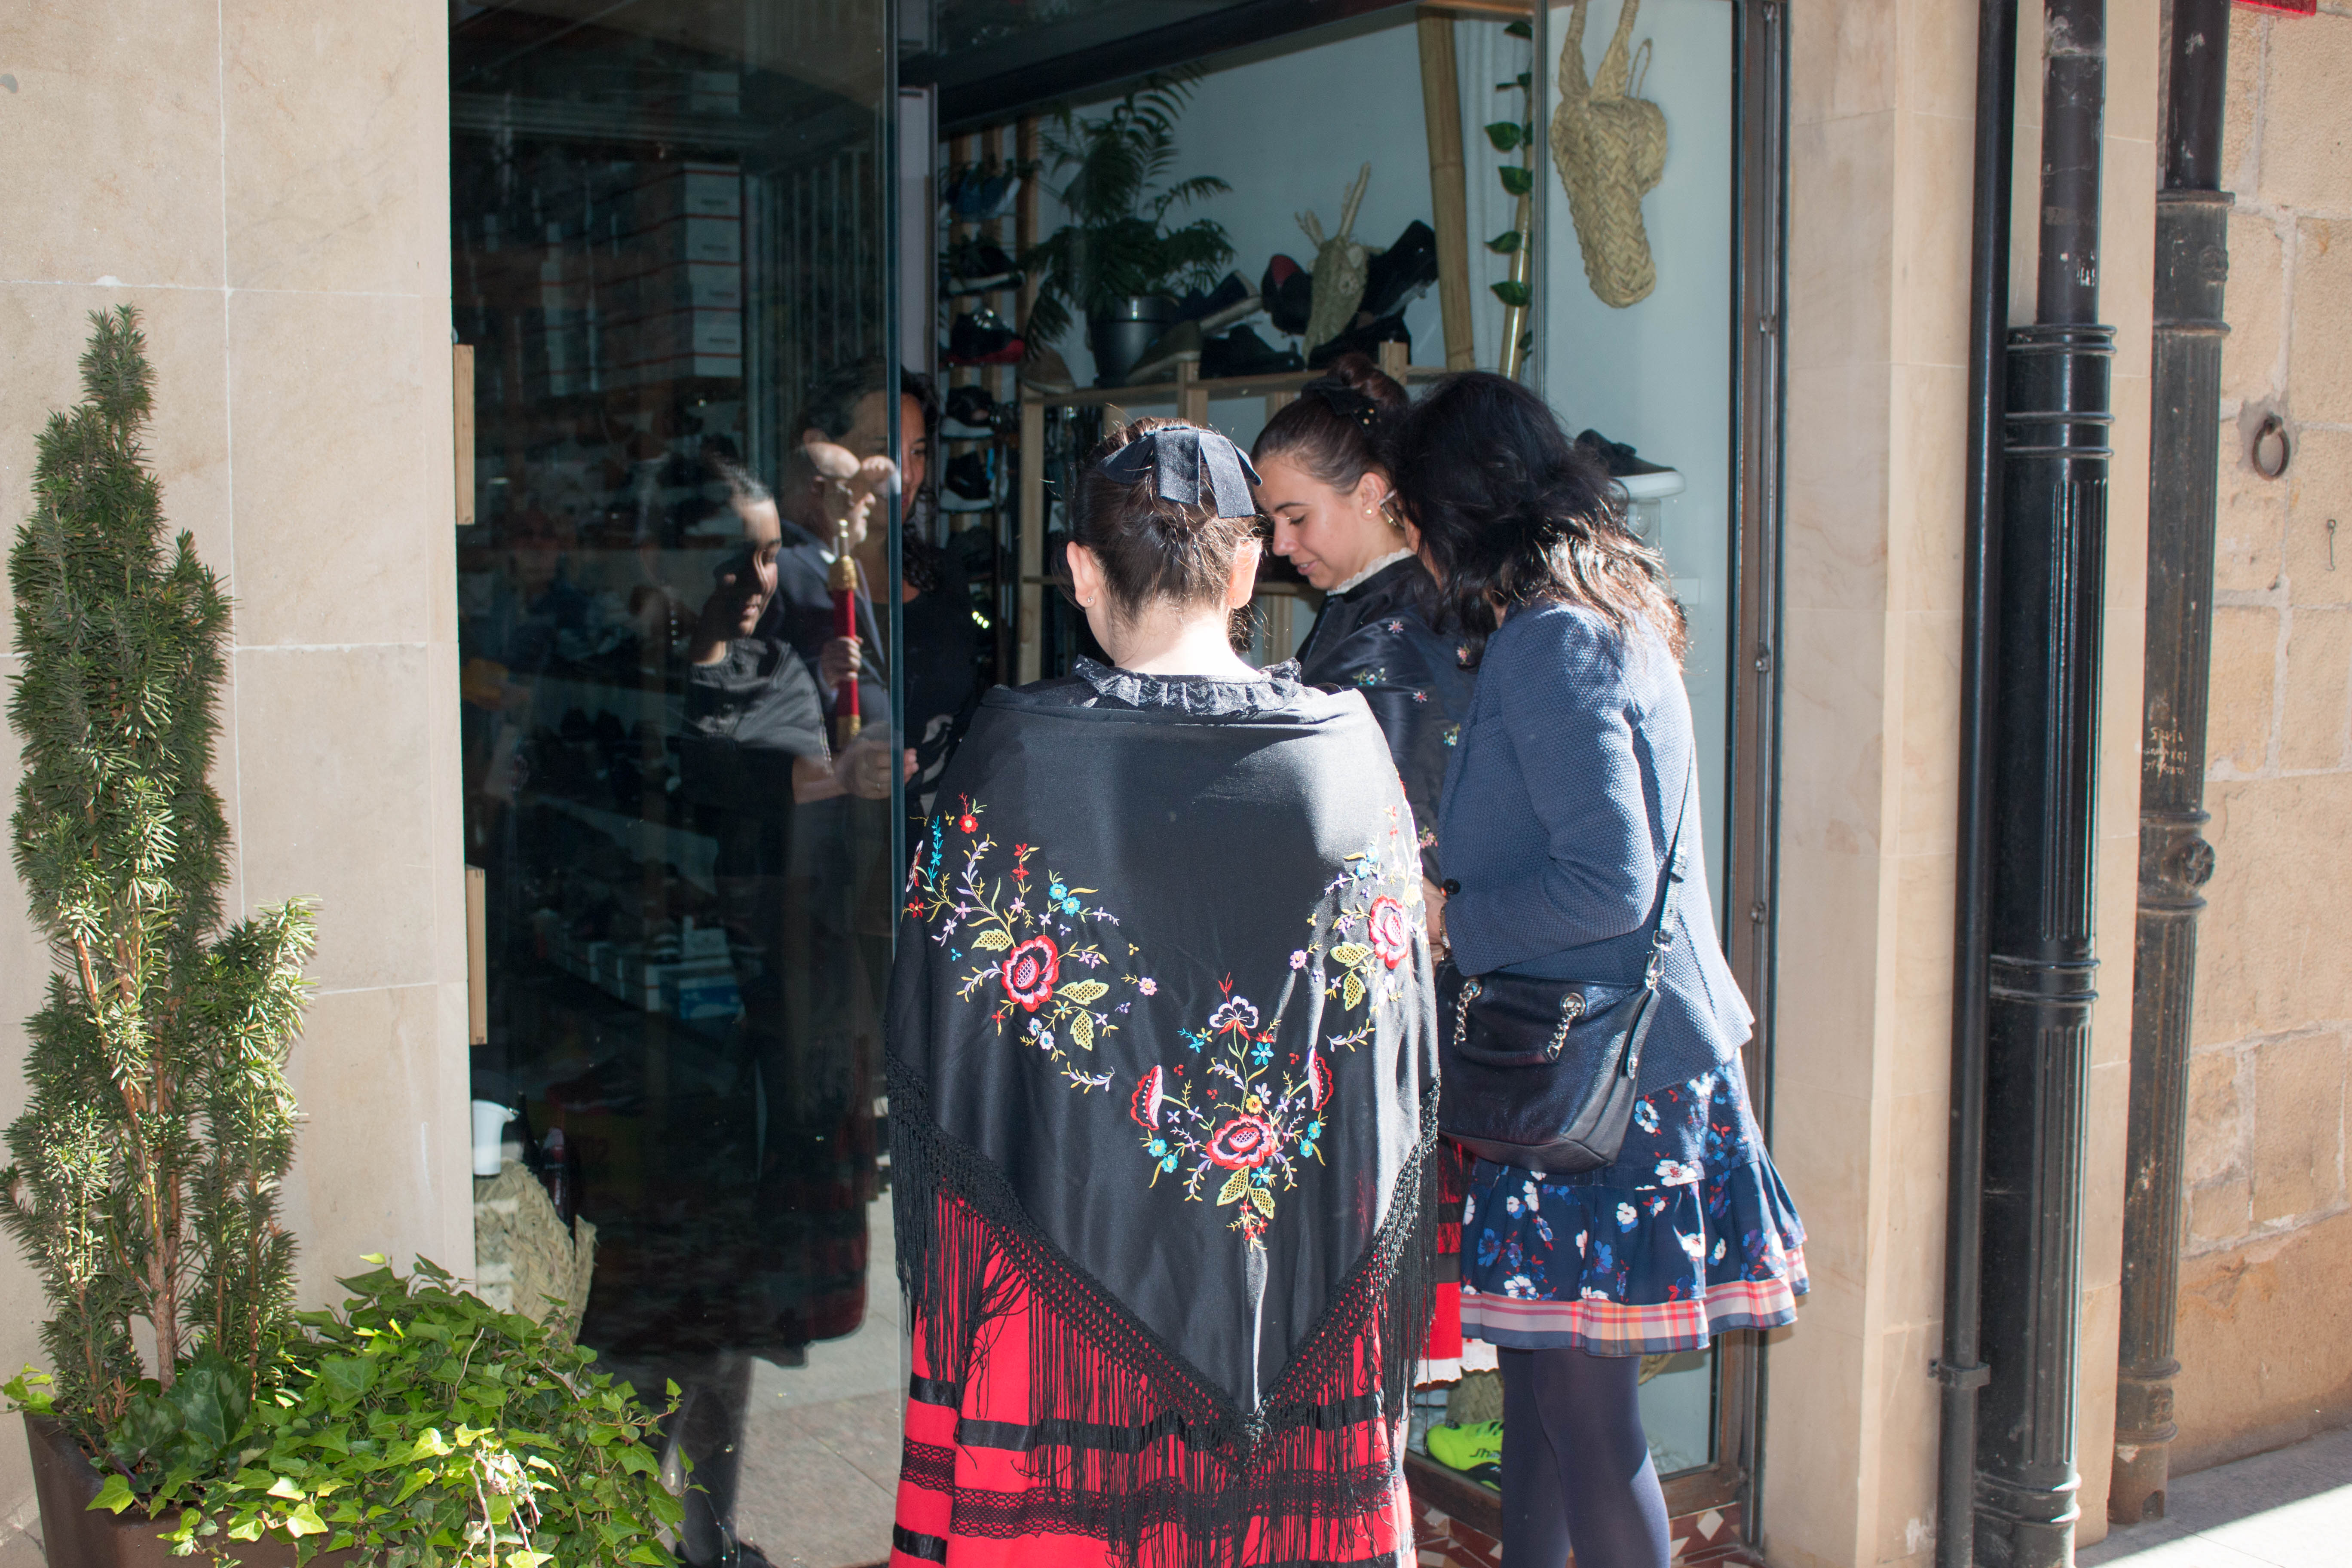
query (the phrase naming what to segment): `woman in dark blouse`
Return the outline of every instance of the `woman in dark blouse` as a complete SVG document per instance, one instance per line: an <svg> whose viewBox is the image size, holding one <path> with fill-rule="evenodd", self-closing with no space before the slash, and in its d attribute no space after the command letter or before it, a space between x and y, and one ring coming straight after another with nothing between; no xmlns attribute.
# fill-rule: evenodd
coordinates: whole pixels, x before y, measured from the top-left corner
<svg viewBox="0 0 2352 1568"><path fill-rule="evenodd" d="M1460 972L1641 984L1661 903L1677 882L1662 934L1669 942L1643 1058L1633 1121L1612 1164L1567 1176L1479 1161L1463 1218L1465 1332L1497 1345L1504 1384L1503 1554L1511 1563L1561 1563L1572 1537L1580 1568L1665 1568L1666 1514L1636 1402L1642 1356L1702 1348L1715 1332L1788 1324L1805 1286L1801 1226L1765 1150L1748 1101L1740 1052L1753 1021L1716 938L1696 805L1696 738L1679 666L1685 629L1660 558L1626 529L1622 496L1533 393L1499 376L1474 373L1449 379L1405 417L1393 447L1400 491L1478 676L1445 784L1440 833L1448 853L1443 928Z"/></svg>
<svg viewBox="0 0 2352 1568"><path fill-rule="evenodd" d="M1252 449L1259 506L1273 522L1273 551L1288 559L1327 598L1298 656L1303 681L1329 690L1347 686L1361 690L1387 740L1413 812L1431 889L1442 879L1437 837L1439 792L1452 745L1466 710L1473 679L1458 659L1455 642L1433 630L1421 604L1428 578L1415 553L1415 532L1393 500L1394 485L1382 453L1387 432L1409 403L1404 389L1360 353L1344 354L1267 423Z"/></svg>
<svg viewBox="0 0 2352 1568"><path fill-rule="evenodd" d="M1422 604L1430 581L1416 553L1418 534L1396 502L1384 447L1409 400L1404 388L1360 353L1342 355L1266 424L1252 449L1259 509L1272 520L1273 548L1327 595L1298 656L1302 680L1315 688L1360 690L1383 732L1412 813L1428 908L1438 907L1443 872L1438 835L1439 793L1462 720L1467 715L1474 676L1460 661L1455 642L1433 629ZM1423 1384L1458 1380L1463 1343L1454 1291L1441 1291L1430 1335ZM1440 1279L1458 1278L1458 1217L1470 1164L1448 1146L1439 1161L1449 1215L1438 1227Z"/></svg>

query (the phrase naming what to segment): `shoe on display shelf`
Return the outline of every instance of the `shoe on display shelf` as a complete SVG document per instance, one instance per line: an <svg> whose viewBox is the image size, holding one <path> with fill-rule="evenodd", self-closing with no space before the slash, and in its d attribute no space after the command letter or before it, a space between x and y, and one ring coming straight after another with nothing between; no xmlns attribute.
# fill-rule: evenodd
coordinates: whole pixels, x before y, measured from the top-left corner
<svg viewBox="0 0 2352 1568"><path fill-rule="evenodd" d="M1497 1420L1464 1426L1443 1424L1431 1426L1426 1433L1426 1452L1433 1461L1499 1490L1503 1424Z"/></svg>
<svg viewBox="0 0 2352 1568"><path fill-rule="evenodd" d="M950 389L940 429L947 437L959 439L991 439L994 435L1000 405L985 388L976 385L964 385Z"/></svg>
<svg viewBox="0 0 2352 1568"><path fill-rule="evenodd" d="M1377 320L1401 311L1406 304L1420 298L1439 279L1434 234L1428 224L1416 219L1409 224L1389 248L1370 254L1367 265L1367 282L1357 320Z"/></svg>
<svg viewBox="0 0 2352 1568"><path fill-rule="evenodd" d="M952 174L942 198L945 214L951 221L982 222L1005 215L1018 195L1023 182L1020 175L1009 169L984 169L979 166L965 166Z"/></svg>
<svg viewBox="0 0 2352 1568"><path fill-rule="evenodd" d="M1178 321L1196 321L1202 335L1213 334L1265 309L1263 299L1239 273L1231 271L1214 289L1204 292L1195 290L1179 303L1175 317Z"/></svg>
<svg viewBox="0 0 2352 1568"><path fill-rule="evenodd" d="M993 503L992 478L986 456L979 452L967 452L953 458L948 463L940 504L943 510L950 511L972 511L988 510Z"/></svg>
<svg viewBox="0 0 2352 1568"><path fill-rule="evenodd" d="M1260 338L1252 327L1237 326L1223 336L1206 341L1202 348L1201 374L1203 379L1221 379L1283 374L1305 369L1304 362L1295 350L1276 348Z"/></svg>
<svg viewBox="0 0 2352 1568"><path fill-rule="evenodd" d="M1058 351L1050 347L1044 347L1022 363L1018 374L1019 382L1030 390L1047 395L1069 395L1076 390L1075 378Z"/></svg>
<svg viewBox="0 0 2352 1568"><path fill-rule="evenodd" d="M1378 362L1380 346L1390 342L1404 343L1408 363L1411 356L1411 340L1402 311L1349 328L1314 349L1307 357L1308 368L1320 369L1345 353L1360 353Z"/></svg>
<svg viewBox="0 0 2352 1568"><path fill-rule="evenodd" d="M1612 478L1621 479L1675 472L1671 467L1648 461L1641 458L1632 445L1612 441L1595 429L1586 429L1575 437L1575 444L1601 462Z"/></svg>
<svg viewBox="0 0 2352 1568"><path fill-rule="evenodd" d="M1202 330L1198 321L1180 321L1157 338L1122 380L1122 385L1143 386L1176 378L1180 361L1199 361L1203 352Z"/></svg>
<svg viewBox="0 0 2352 1568"><path fill-rule="evenodd" d="M1295 336L1304 333L1311 314L1312 274L1288 255L1277 254L1269 262L1260 281L1260 294L1273 326L1283 335Z"/></svg>
<svg viewBox="0 0 2352 1568"><path fill-rule="evenodd" d="M951 323L946 356L950 364L974 365L1014 363L1024 357L1026 343L1008 327L994 311L984 308L955 317Z"/></svg>
<svg viewBox="0 0 2352 1568"><path fill-rule="evenodd" d="M944 293L950 297L1019 288L1024 276L1002 247L983 240L967 240L952 244L942 262L942 285Z"/></svg>

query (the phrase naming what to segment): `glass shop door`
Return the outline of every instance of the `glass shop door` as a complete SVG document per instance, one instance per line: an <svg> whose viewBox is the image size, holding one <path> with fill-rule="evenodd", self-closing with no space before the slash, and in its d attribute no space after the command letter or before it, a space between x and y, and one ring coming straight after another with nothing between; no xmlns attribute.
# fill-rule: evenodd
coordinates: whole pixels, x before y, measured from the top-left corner
<svg viewBox="0 0 2352 1568"><path fill-rule="evenodd" d="M457 338L472 351L473 518L458 538L466 857L483 874L488 1038L474 1048L474 1096L519 1109L499 1175L478 1177L477 1201L510 1217L481 1248L480 1286L526 1310L564 1294L583 1343L656 1404L669 1380L685 1394L667 1442L695 1467L681 1556L688 1563L875 1563L887 1555L904 1385L889 1217L880 1009L889 955L895 797L895 505L888 489L858 508L856 460L919 457L922 424L900 429L890 256L892 80L884 0L463 0L450 7L452 265ZM848 453L851 480L831 478L809 440ZM847 669L837 639L854 626L863 668ZM550 1255L579 1278L546 1291Z"/></svg>
<svg viewBox="0 0 2352 1568"><path fill-rule="evenodd" d="M1667 471L1624 477L1636 528L1664 554L1689 630L1684 673L1697 733L1702 821L1717 927L1731 965L1759 1019L1746 1056L1750 1098L1769 1140L1770 1122L1772 814L1776 753L1780 292L1782 258L1784 24L1772 0L1547 0L1518 48L1532 66L1536 242L1528 373L1572 432L1590 429ZM1720 1334L1708 1351L1644 1358L1643 1417L1683 1555L1696 1555L1753 1532L1763 1349L1756 1333ZM1629 126L1626 157L1612 160L1602 145Z"/></svg>

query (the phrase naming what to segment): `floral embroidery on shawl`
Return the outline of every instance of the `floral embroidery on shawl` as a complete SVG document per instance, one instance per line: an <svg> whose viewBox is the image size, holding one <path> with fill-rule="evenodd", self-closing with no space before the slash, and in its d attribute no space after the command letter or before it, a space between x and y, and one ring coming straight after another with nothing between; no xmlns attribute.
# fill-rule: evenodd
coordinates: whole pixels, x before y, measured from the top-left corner
<svg viewBox="0 0 2352 1568"><path fill-rule="evenodd" d="M1332 1098L1334 1058L1372 1037L1377 1012L1401 1005L1412 974L1405 966L1421 914L1420 863L1391 809L1391 831L1349 857L1308 921L1317 930L1309 946L1288 954L1286 981L1270 1018L1226 976L1204 1024L1180 1031L1198 1075L1182 1061L1149 1066L1129 1092L1129 1111L1151 1169L1150 1184L1180 1169L1185 1199L1234 1209L1230 1226L1255 1247L1276 1214L1278 1193L1294 1187L1306 1161L1321 1161L1325 1108ZM1111 910L1087 902L1096 891L1055 870L1033 871L1039 846L1011 845L1009 870L996 841L980 827L986 807L967 798L933 816L911 876L908 909L955 963L971 963L956 988L960 1000L986 1004L1002 1037L1008 1025L1081 1093L1112 1088L1118 1073L1087 1071L1097 1043L1121 1026L1115 1019L1159 995L1160 982L1140 973L1071 979L1072 970L1115 972L1103 928L1119 925ZM1324 1036L1299 1051L1282 1051L1276 1033L1301 981L1321 991ZM1135 994L1113 1003L1118 986ZM964 840L950 850L950 830Z"/></svg>
<svg viewBox="0 0 2352 1568"><path fill-rule="evenodd" d="M951 963L972 964L956 988L960 999L989 1001L1000 1036L1008 1026L1053 1062L1066 1082L1083 1091L1111 1088L1115 1074L1085 1070L1097 1040L1119 1028L1113 1016L1133 1004L1105 1005L1115 986L1103 979L1072 976L1071 972L1112 968L1101 929L1119 924L1111 910L1087 903L1093 890L1047 868L1041 878L1030 866L1039 848L1027 843L1010 846L1010 875L994 868L999 846L979 825L986 807L963 797L957 812L938 814L929 826L927 848L912 871L907 912L926 923L931 941L946 949ZM964 840L959 869L947 871L949 822ZM1158 987L1148 976L1119 974L1116 981L1150 997Z"/></svg>

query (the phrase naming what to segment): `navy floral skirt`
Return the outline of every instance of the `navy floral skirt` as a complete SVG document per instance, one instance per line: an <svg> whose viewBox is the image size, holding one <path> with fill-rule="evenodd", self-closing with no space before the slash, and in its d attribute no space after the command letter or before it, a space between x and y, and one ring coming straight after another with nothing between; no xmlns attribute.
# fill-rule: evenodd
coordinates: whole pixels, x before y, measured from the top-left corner
<svg viewBox="0 0 2352 1568"><path fill-rule="evenodd" d="M1718 1331L1780 1327L1794 1321L1796 1297L1806 1292L1802 1225L1764 1146L1747 1099L1743 1072L1735 1063L1642 1098L1616 1163L1573 1175L1550 1175L1481 1160L1474 1172L1464 1210L1461 1317L1464 1336L1520 1349L1579 1348L1599 1354L1648 1354L1699 1349Z"/></svg>

